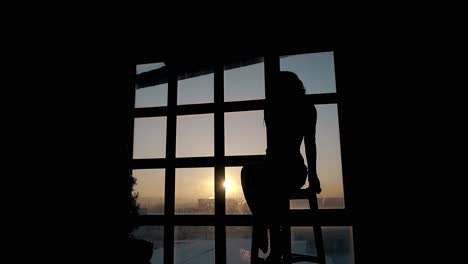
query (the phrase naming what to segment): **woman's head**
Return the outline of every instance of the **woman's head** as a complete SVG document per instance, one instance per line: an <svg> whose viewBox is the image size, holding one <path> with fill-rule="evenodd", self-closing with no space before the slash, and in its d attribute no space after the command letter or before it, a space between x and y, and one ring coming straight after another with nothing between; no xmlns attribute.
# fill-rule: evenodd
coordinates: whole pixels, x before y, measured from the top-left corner
<svg viewBox="0 0 468 264"><path fill-rule="evenodd" d="M274 84L273 91L273 96L280 99L286 97L293 97L298 96L305 95L305 89L302 82L295 73L288 71L280 71L278 75Z"/></svg>
<svg viewBox="0 0 468 264"><path fill-rule="evenodd" d="M273 116L288 116L294 120L300 113L304 102L303 98L305 98L305 89L302 82L295 73L287 71L281 71L275 76L271 94L271 100L268 100L265 107L265 114L264 118L267 125L272 124Z"/></svg>

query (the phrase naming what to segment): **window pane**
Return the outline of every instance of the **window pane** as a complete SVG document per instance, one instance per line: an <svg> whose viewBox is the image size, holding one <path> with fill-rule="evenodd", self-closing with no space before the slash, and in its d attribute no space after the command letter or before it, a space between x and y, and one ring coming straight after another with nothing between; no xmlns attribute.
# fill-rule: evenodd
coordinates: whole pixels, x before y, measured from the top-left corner
<svg viewBox="0 0 468 264"><path fill-rule="evenodd" d="M164 226L140 226L131 233L136 239L140 239L154 243L153 244L153 252L150 264L163 264L164 240Z"/></svg>
<svg viewBox="0 0 468 264"><path fill-rule="evenodd" d="M214 231L214 227L210 226L175 226L174 257L176 264L194 264L207 263L205 264L215 263L215 250Z"/></svg>
<svg viewBox="0 0 468 264"><path fill-rule="evenodd" d="M177 128L176 151L176 156L179 157L214 156L214 118L213 114L206 114L200 115L177 116Z"/></svg>
<svg viewBox="0 0 468 264"><path fill-rule="evenodd" d="M225 153L227 156L234 155L260 155L265 154L266 146L266 127L264 123L264 118L263 111L245 111L243 112L239 112L225 113Z"/></svg>
<svg viewBox="0 0 468 264"><path fill-rule="evenodd" d="M317 113L316 139L317 151L317 173L321 183L322 192L318 196L319 208L324 209L335 209L344 208L344 200L342 175L341 156L339 130L337 104L327 104L325 105L316 105ZM304 144L301 147L301 152L307 164ZM307 181L303 188L307 188L309 185Z"/></svg>
<svg viewBox="0 0 468 264"><path fill-rule="evenodd" d="M265 92L264 69L264 62L253 64L246 66L233 68L228 70L225 70L224 75L224 97L225 101L240 101L244 100L265 99Z"/></svg>
<svg viewBox="0 0 468 264"><path fill-rule="evenodd" d="M153 117L149 118L135 118L134 127L134 137L133 158L137 159L140 158L164 158L166 150L166 117Z"/></svg>
<svg viewBox="0 0 468 264"><path fill-rule="evenodd" d="M326 263L343 264L354 264L354 253L352 235L352 227L345 227L322 227L322 236L326 259ZM294 253L317 256L317 252L313 227L291 227L292 252Z"/></svg>
<svg viewBox="0 0 468 264"><path fill-rule="evenodd" d="M167 105L167 96L168 86L167 82L152 86L144 87L140 87L136 86L135 103L136 108L148 107L165 106ZM149 64L144 64L136 65L136 73L138 74L149 71L158 69L164 66L164 63L151 63Z"/></svg>
<svg viewBox="0 0 468 264"><path fill-rule="evenodd" d="M158 69L164 66L164 63L160 62L155 63L141 64L136 65L136 74L140 74L146 72Z"/></svg>
<svg viewBox="0 0 468 264"><path fill-rule="evenodd" d="M176 171L176 177L175 181L176 185L175 194L175 214L214 214L214 168L178 168Z"/></svg>
<svg viewBox="0 0 468 264"><path fill-rule="evenodd" d="M154 214L164 214L164 192L165 188L164 184L165 176L165 169L143 169L141 170L133 170L133 176L136 180L134 187L134 191L138 193L137 202L139 206L139 212L141 215Z"/></svg>
<svg viewBox="0 0 468 264"><path fill-rule="evenodd" d="M178 105L192 104L207 103L212 103L214 96L214 74L213 73L190 78L185 78L187 77L179 74L178 89Z"/></svg>
<svg viewBox="0 0 468 264"><path fill-rule="evenodd" d="M226 226L226 250L227 264L245 264L250 263L251 249L252 231L252 227L248 226Z"/></svg>
<svg viewBox="0 0 468 264"><path fill-rule="evenodd" d="M352 227L347 226L341 227L333 227L322 227L322 231L327 264L328 263L345 264L354 264L354 252L352 231Z"/></svg>
<svg viewBox="0 0 468 264"><path fill-rule="evenodd" d="M280 59L280 69L283 71L290 71L296 73L303 83L307 94L336 93L335 74L333 52L321 52L319 53L301 54L299 55L285 56Z"/></svg>
<svg viewBox="0 0 468 264"><path fill-rule="evenodd" d="M299 209L310 209L309 201L306 199L297 199L293 200L290 200L290 209L298 210Z"/></svg>
<svg viewBox="0 0 468 264"><path fill-rule="evenodd" d="M136 89L135 100L135 108L152 107L163 106L167 106L167 101L168 83L163 84L140 88Z"/></svg>
<svg viewBox="0 0 468 264"><path fill-rule="evenodd" d="M301 254L317 256L317 252L314 237L314 231L312 227L304 227L291 227L291 242L292 252L297 254Z"/></svg>
<svg viewBox="0 0 468 264"><path fill-rule="evenodd" d="M225 183L224 183L226 194L226 214L252 214L246 202L242 188L241 181L241 171L242 167L225 167Z"/></svg>

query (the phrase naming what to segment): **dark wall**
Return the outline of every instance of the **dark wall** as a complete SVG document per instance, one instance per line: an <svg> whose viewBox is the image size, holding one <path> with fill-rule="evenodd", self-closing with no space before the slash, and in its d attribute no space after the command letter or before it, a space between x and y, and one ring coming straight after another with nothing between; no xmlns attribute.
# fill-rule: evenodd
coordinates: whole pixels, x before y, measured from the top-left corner
<svg viewBox="0 0 468 264"><path fill-rule="evenodd" d="M73 142L66 146L68 154L62 158L70 191L62 195L74 210L65 214L67 218L73 220L73 226L56 225L70 232L56 237L63 250L73 252L80 247L79 258L100 258L109 261L122 259L125 246L122 241L128 231L131 218L128 213L128 169L128 135L131 118L129 114L134 77L134 64L155 61L162 59L204 61L237 56L262 55L295 51L312 47L318 51L332 47L335 51L337 84L343 95L342 109L343 149L344 170L350 178L352 189L352 206L355 219L357 263L382 263L385 248L386 226L383 222L383 213L388 203L384 201L388 193L392 171L386 162L391 154L385 151L386 145L391 144L387 137L390 132L385 130L386 115L380 114L379 99L382 81L375 53L349 46L301 39L287 44L270 45L263 42L253 42L251 46L242 45L218 46L215 50L212 45L189 45L183 41L171 48L158 42L146 43L139 46L119 46L120 49L108 49L109 45L102 45L95 49L87 62L63 70L62 78L73 92L68 93L73 104L68 106L72 111L67 114L72 132L66 143Z"/></svg>

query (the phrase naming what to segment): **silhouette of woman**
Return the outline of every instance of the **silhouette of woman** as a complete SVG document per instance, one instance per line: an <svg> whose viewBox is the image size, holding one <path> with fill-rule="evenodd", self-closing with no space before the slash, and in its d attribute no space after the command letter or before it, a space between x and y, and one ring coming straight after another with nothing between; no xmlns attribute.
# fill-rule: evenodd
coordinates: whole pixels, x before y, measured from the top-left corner
<svg viewBox="0 0 468 264"><path fill-rule="evenodd" d="M267 230L270 229L270 252L269 259L275 260L280 258L279 242L275 241L279 227L271 224L271 219L277 218L281 213L280 209L289 201L287 197L292 192L299 190L305 183L307 176L309 181L309 190L316 193L321 193L320 183L316 171L316 155L315 132L317 113L314 105L306 103L305 92L302 81L293 72L281 71L275 79L271 93L271 97L266 102L264 113L264 118L268 134L270 135L265 157L263 162L249 163L242 168L241 175L242 188L247 202L253 214L263 224L254 226L255 234L253 239L257 239L259 247L263 252L267 252L268 246ZM304 139L308 168L304 165L304 160L300 152L300 146Z"/></svg>

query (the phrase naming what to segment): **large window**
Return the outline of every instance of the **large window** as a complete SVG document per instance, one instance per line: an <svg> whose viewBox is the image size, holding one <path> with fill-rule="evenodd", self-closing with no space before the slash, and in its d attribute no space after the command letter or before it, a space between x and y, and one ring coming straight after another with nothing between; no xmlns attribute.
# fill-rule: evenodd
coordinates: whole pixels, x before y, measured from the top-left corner
<svg viewBox="0 0 468 264"><path fill-rule="evenodd" d="M136 188L143 226L136 231L139 237L148 238L158 245L151 263L233 263L249 263L252 217L245 200L240 181L240 172L244 163L262 160L267 144L266 127L263 120L263 109L269 81L277 70L294 71L304 83L309 104L315 104L318 113L316 137L317 145L317 169L322 185L323 192L318 196L318 205L322 220L292 214L292 243L293 251L312 254L316 253L312 223L322 229L326 258L329 263L354 263L352 225L348 212L348 191L342 167L339 118L340 99L335 82L334 51L298 54L280 54L266 58L260 57L213 65L208 68L181 72L180 68L171 69L160 63L137 65L137 78L134 114L133 164L131 169L136 180ZM309 208L308 201L296 200L290 206L300 213ZM300 151L306 161L304 145Z"/></svg>

